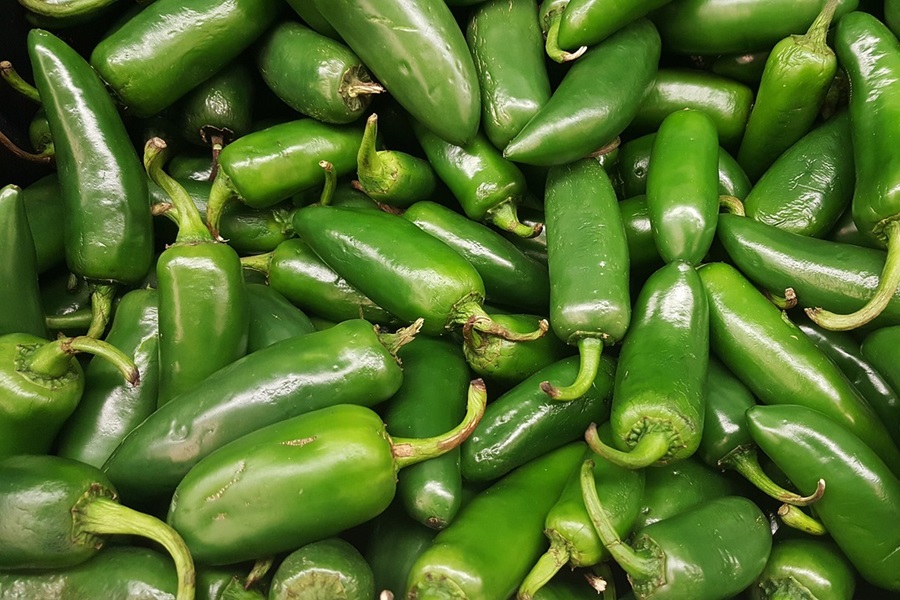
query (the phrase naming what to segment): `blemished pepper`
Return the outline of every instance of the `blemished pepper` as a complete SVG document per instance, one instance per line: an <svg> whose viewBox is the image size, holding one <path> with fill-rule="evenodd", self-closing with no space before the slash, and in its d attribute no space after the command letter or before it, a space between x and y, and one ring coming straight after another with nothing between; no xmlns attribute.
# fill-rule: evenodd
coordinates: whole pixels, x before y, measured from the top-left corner
<svg viewBox="0 0 900 600"><path fill-rule="evenodd" d="M116 492L109 480L96 468L74 460L51 456L35 456L21 455L0 460L0 569L56 569L79 565L95 556L112 534L136 535L149 538L163 546L175 562L178 579L176 600L192 600L194 596L195 575L192 557L180 536L159 519L136 511L119 503Z"/></svg>
<svg viewBox="0 0 900 600"><path fill-rule="evenodd" d="M276 290L264 284L246 284L249 314L248 339L247 350L248 354L272 345L283 340L314 332L315 328L310 319Z"/></svg>
<svg viewBox="0 0 900 600"><path fill-rule="evenodd" d="M159 391L158 406L162 406L181 394L198 385L211 374L246 354L249 318L247 295L239 257L232 247L214 240L187 192L162 170L166 148L166 143L157 137L147 141L144 160L149 177L165 191L171 201L166 216L171 216L179 228L175 243L167 247L157 260L159 331Z"/></svg>
<svg viewBox="0 0 900 600"><path fill-rule="evenodd" d="M850 330L869 323L881 313L900 287L900 153L896 147L900 135L900 105L894 101L900 92L900 42L885 25L872 15L855 11L840 20L835 32L835 46L839 60L849 77L851 92L849 108L856 178L852 207L854 221L862 234L875 238L887 251L884 268L875 291L863 307L849 314L838 314L839 308L825 305L805 310L810 318L824 328L835 330Z"/></svg>
<svg viewBox="0 0 900 600"><path fill-rule="evenodd" d="M31 230L37 259L37 269L40 274L65 261L64 237L65 233L63 222L65 210L58 178L55 173L44 177L23 189L24 201L28 224Z"/></svg>
<svg viewBox="0 0 900 600"><path fill-rule="evenodd" d="M468 143L477 133L481 111L479 85L472 59L463 34L445 3L418 0L313 0L313 4L394 98L413 117L448 142L461 145Z"/></svg>
<svg viewBox="0 0 900 600"><path fill-rule="evenodd" d="M409 340L414 331L378 335L370 323L358 319L343 322L327 330L285 340L236 361L175 402L162 407L130 433L103 467L127 499L166 497L197 462L218 448L244 435L287 418L341 403L373 406L391 397L401 386L402 372L392 352Z"/></svg>
<svg viewBox="0 0 900 600"><path fill-rule="evenodd" d="M623 543L598 496L593 477L593 466L589 460L581 467L581 481L585 505L599 536L618 564L625 570L637 598L713 600L738 594L757 578L764 568L772 545L772 536L767 518L753 502L743 497L732 496L716 499L694 509L648 526L637 534L630 546Z"/></svg>
<svg viewBox="0 0 900 600"><path fill-rule="evenodd" d="M449 188L467 216L473 220L492 224L502 230L513 232L522 237L533 237L541 231L540 227L528 227L519 221L516 210L517 205L521 203L526 191L526 178L517 166L502 156L501 152L490 143L483 133L478 133L466 146L458 146L445 141L418 123L414 123L413 128L420 143L437 175Z"/></svg>
<svg viewBox="0 0 900 600"><path fill-rule="evenodd" d="M140 385L134 386L125 381L115 365L106 361L91 361L84 372L85 391L76 409L63 425L56 442L56 455L77 460L100 468L126 435L157 409L159 378L158 333L158 293L154 290L142 289L129 292L120 301L109 332L105 341L132 357L141 377Z"/></svg>
<svg viewBox="0 0 900 600"><path fill-rule="evenodd" d="M572 441L580 439L591 422L603 423L608 418L615 373L615 364L609 357L602 357L599 370L591 388L581 398L568 402L559 402L548 397L538 386L539 382L555 378L573 378L578 370L579 358L569 357L542 369L507 392L489 405L481 422L472 435L461 447L461 465L464 478L468 481L488 481L496 479L531 460Z"/></svg>
<svg viewBox="0 0 900 600"><path fill-rule="evenodd" d="M563 401L574 400L586 392L596 377L604 347L614 345L623 338L631 320L628 244L615 192L605 169L595 159L589 158L569 165L552 168L548 174L545 207L550 288L550 322L555 334L567 344L577 346L581 361L578 374L572 382L546 381L540 387L552 398Z"/></svg>
<svg viewBox="0 0 900 600"><path fill-rule="evenodd" d="M471 374L460 347L449 340L420 336L397 352L403 368L403 381L383 412L385 424L390 435L414 438L436 435L448 430L461 419L465 411L466 393ZM398 475L397 491L399 498L409 515L417 521L435 529L442 529L452 522L461 505L462 487L459 449L455 448L444 455L404 469Z"/></svg>
<svg viewBox="0 0 900 600"><path fill-rule="evenodd" d="M416 439L389 437L379 416L368 408L354 405L333 406L278 422L237 439L197 463L178 485L169 508L168 521L183 537L196 561L207 564L229 564L285 551L338 533L372 519L386 509L395 495L398 470L443 454L458 446L472 431L484 410L487 392L481 380L471 381L466 416L456 427L436 437ZM346 481L357 482L353 489L346 487Z"/></svg>
<svg viewBox="0 0 900 600"><path fill-rule="evenodd" d="M550 98L551 90L544 59L543 40L533 0L490 0L481 4L471 12L466 30L466 39L472 55L481 90L481 127L493 145L502 150L522 129Z"/></svg>
<svg viewBox="0 0 900 600"><path fill-rule="evenodd" d="M652 84L657 71L660 54L660 40L655 27L647 19L640 19L624 28L587 52L573 64L546 104L505 148L503 154L508 160L542 166L562 165L584 157L609 143L621 133L636 115L641 99ZM597 86L597 82L616 82L616 85Z"/></svg>
<svg viewBox="0 0 900 600"><path fill-rule="evenodd" d="M460 513L454 523L437 535L432 544L413 565L407 584L407 599L414 600L447 597L476 598L487 600L506 600L511 596L545 548L543 527L547 514L559 497L570 475L576 469L586 449L582 442L576 442L548 453L525 464L476 496Z"/></svg>
<svg viewBox="0 0 900 600"><path fill-rule="evenodd" d="M268 600L289 600L306 597L312 598L319 597L334 600L372 600L376 592L372 570L358 550L353 545L339 538L332 537L308 544L290 553L281 563L274 574L269 589Z"/></svg>
<svg viewBox="0 0 900 600"><path fill-rule="evenodd" d="M646 197L655 242L660 255L666 263L681 260L695 267L703 259L714 241L719 205L718 182L718 140L716 128L711 118L701 111L688 109L672 113L665 118L654 140L648 169Z"/></svg>
<svg viewBox="0 0 900 600"><path fill-rule="evenodd" d="M376 590L387 590L393 593L395 598L401 598L405 588L410 569L419 556L429 547L437 531L411 519L396 499L386 510L373 520L371 532L364 555L373 572Z"/></svg>
<svg viewBox="0 0 900 600"><path fill-rule="evenodd" d="M65 244L66 260L72 272L91 281L94 287L92 306L95 315L89 333L93 337L101 337L111 312L110 306L115 284L133 284L139 282L150 269L153 257L153 230L148 205L146 177L117 110L103 83L88 63L72 48L55 36L43 30L33 29L28 34L28 49L34 71L35 79L53 136L59 179L65 205Z"/></svg>
<svg viewBox="0 0 900 600"><path fill-rule="evenodd" d="M257 66L264 81L281 100L299 112L325 123L345 124L358 120L369 106L371 95L382 92L383 88L373 81L366 67L354 53L342 43L320 34L297 22L285 21L272 28L261 42L257 56Z"/></svg>
<svg viewBox="0 0 900 600"><path fill-rule="evenodd" d="M646 282L635 304L635 317L621 348L611 411L613 446L606 445L597 435L596 425L588 429L587 440L593 450L610 461L629 468L640 468L687 458L697 450L703 430L709 346L709 306L700 279L693 267L682 261L675 261L656 271Z"/></svg>
<svg viewBox="0 0 900 600"><path fill-rule="evenodd" d="M885 427L871 407L835 364L748 281L733 267L724 263L710 263L698 270L709 299L710 311L710 349L754 394L764 404L797 404L822 412L869 444L895 472L900 472L900 452Z"/></svg>
<svg viewBox="0 0 900 600"><path fill-rule="evenodd" d="M896 526L900 504L900 480L872 449L861 439L824 414L804 406L784 405L780 406L759 406L746 411L752 437L762 449L801 491L812 490L818 477L829 481L828 489L815 506L817 515L837 544L863 578L882 588L895 591L900 590L900 554L896 550L900 543L900 527Z"/></svg>
<svg viewBox="0 0 900 600"><path fill-rule="evenodd" d="M558 43L560 47L572 51L582 46L592 46L599 43L623 27L667 3L672 0L570 0L563 11L559 27Z"/></svg>
<svg viewBox="0 0 900 600"><path fill-rule="evenodd" d="M749 589L751 600L775 600L779 598L808 598L812 600L852 600L856 586L856 577L852 567L837 547L832 543L808 538L781 539L774 543L765 568L762 573Z"/></svg>
<svg viewBox="0 0 900 600"><path fill-rule="evenodd" d="M119 377L132 385L138 385L140 376L133 362L121 351L107 343L88 337L62 338L49 342L44 338L22 333L0 335L0 384L2 388L0 412L0 457L22 454L40 454L49 452L54 439L81 399L84 389L84 374L74 354L83 352L94 354L112 363L118 371Z"/></svg>
<svg viewBox="0 0 900 600"><path fill-rule="evenodd" d="M784 152L762 175L744 200L746 214L750 218L797 234L821 238L830 231L850 203L855 185L854 166L849 115L845 112L832 118L803 137Z"/></svg>
<svg viewBox="0 0 900 600"><path fill-rule="evenodd" d="M900 370L894 359L898 341L900 341L900 327L893 326L879 329L868 334L863 340L860 349L862 355L890 385L896 393L900 393ZM884 419L888 423L894 423L893 419Z"/></svg>
<svg viewBox="0 0 900 600"><path fill-rule="evenodd" d="M214 0L166 0L147 7L99 42L91 53L90 62L125 107L136 116L147 117L154 115L173 104L199 83L209 78L230 62L254 41L275 19L283 5L275 0L237 0L224 5Z"/></svg>
<svg viewBox="0 0 900 600"><path fill-rule="evenodd" d="M0 189L0 282L0 306L6 307L0 313L0 335L15 333L25 333L40 337L49 337L40 298L37 258L32 233L28 223L23 192L18 186L8 185Z"/></svg>

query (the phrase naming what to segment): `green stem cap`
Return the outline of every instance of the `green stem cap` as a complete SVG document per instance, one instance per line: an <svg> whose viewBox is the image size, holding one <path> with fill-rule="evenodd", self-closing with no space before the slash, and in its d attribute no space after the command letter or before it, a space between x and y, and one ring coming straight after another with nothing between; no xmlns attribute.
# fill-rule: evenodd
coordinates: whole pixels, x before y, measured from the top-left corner
<svg viewBox="0 0 900 600"><path fill-rule="evenodd" d="M270 252L263 254L252 255L241 257L240 260L242 267L257 271L263 273L268 276L275 251L270 251Z"/></svg>
<svg viewBox="0 0 900 600"><path fill-rule="evenodd" d="M112 314L112 309L116 288L115 286L106 284L93 284L91 296L91 322L86 335L93 338L98 339L102 338Z"/></svg>
<svg viewBox="0 0 900 600"><path fill-rule="evenodd" d="M102 357L112 363L129 383L135 386L139 384L140 378L139 372L133 361L120 350L104 341L85 336L70 338L61 338L43 345L30 356L27 365L27 369L32 372L50 378L62 377L69 369L74 355L80 353L87 353Z"/></svg>
<svg viewBox="0 0 900 600"><path fill-rule="evenodd" d="M778 511L778 515L785 525L812 535L821 536L826 535L827 531L822 523L806 514L799 507L789 504L782 504Z"/></svg>
<svg viewBox="0 0 900 600"><path fill-rule="evenodd" d="M163 167L167 153L167 145L165 141L155 136L146 142L143 161L148 175L154 183L164 190L170 199L175 210L179 231L175 243L186 243L213 242L214 239L201 217L188 192L174 179L164 172Z"/></svg>
<svg viewBox="0 0 900 600"><path fill-rule="evenodd" d="M592 450L599 455L617 465L630 469L640 469L653 465L668 454L670 447L670 435L662 431L651 431L643 434L630 452L624 452L606 445L599 437L596 424L592 423L588 428L585 434L585 439Z"/></svg>
<svg viewBox="0 0 900 600"><path fill-rule="evenodd" d="M532 600L535 594L549 582L570 560L570 553L565 544L558 537L552 537L549 549L541 556L518 589L517 600Z"/></svg>
<svg viewBox="0 0 900 600"><path fill-rule="evenodd" d="M829 0L815 19L804 36L801 39L816 48L828 53L832 53L827 44L827 33L830 27L834 14L839 3L839 0Z"/></svg>
<svg viewBox="0 0 900 600"><path fill-rule="evenodd" d="M377 327L375 328L380 342L396 359L398 351L407 344L413 341L423 325L424 321L421 317L407 327L399 329L394 333L383 333L379 332Z"/></svg>
<svg viewBox="0 0 900 600"><path fill-rule="evenodd" d="M495 323L476 300L469 298L459 303L454 309L453 313L448 321L448 325L453 324L462 324L464 328L468 327L482 333L499 337L509 341L520 342L532 341L543 337L549 329L549 323L543 318L539 323L536 331L525 333L517 333Z"/></svg>
<svg viewBox="0 0 900 600"><path fill-rule="evenodd" d="M512 200L507 200L487 212L487 220L501 230L508 231L522 238L533 238L540 234L544 227L543 223L537 223L533 226L529 226L520 222L518 217L516 205Z"/></svg>
<svg viewBox="0 0 900 600"><path fill-rule="evenodd" d="M556 387L547 380L540 384L541 390L555 400L566 401L576 400L588 392L597 375L604 344L602 338L585 337L578 340L578 346L580 359L579 370L575 380L571 385L564 387Z"/></svg>

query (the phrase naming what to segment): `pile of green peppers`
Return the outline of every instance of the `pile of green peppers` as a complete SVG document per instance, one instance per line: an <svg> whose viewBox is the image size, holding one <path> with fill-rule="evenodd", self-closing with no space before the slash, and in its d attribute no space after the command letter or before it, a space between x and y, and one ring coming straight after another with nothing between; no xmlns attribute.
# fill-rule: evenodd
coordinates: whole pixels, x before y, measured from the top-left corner
<svg viewBox="0 0 900 600"><path fill-rule="evenodd" d="M28 109L1 124L0 261L0 599L117 600L618 600L843 600L898 597L900 584L900 0L148 0L21 0L5 9L21 24L20 38L0 50L0 87Z"/></svg>

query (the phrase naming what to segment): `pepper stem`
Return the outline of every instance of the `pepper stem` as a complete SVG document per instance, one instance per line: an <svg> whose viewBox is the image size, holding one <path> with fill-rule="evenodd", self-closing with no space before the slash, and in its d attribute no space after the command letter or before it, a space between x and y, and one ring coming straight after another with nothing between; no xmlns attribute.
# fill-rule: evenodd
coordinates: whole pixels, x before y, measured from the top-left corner
<svg viewBox="0 0 900 600"><path fill-rule="evenodd" d="M568 62L577 59L586 52L588 46L582 46L574 52L569 52L563 49L559 46L558 39L560 25L562 18L562 10L550 16L549 26L547 30L545 48L547 55L553 60L558 63Z"/></svg>
<svg viewBox="0 0 900 600"><path fill-rule="evenodd" d="M361 95L368 95L384 93L385 89L380 84L373 82L357 81L347 86L346 91L346 95L351 98L355 98Z"/></svg>
<svg viewBox="0 0 900 600"><path fill-rule="evenodd" d="M819 479L814 494L807 496L802 496L780 486L765 474L759 463L756 447L739 447L718 462L721 468L729 468L739 473L756 487L769 496L784 503L799 506L807 506L819 500L824 493L826 485L824 479Z"/></svg>
<svg viewBox="0 0 900 600"><path fill-rule="evenodd" d="M790 287L784 290L784 296L779 296L764 289L763 292L764 296L774 305L782 311L790 310L796 306L798 302L798 298L794 289Z"/></svg>
<svg viewBox="0 0 900 600"><path fill-rule="evenodd" d="M112 309L113 301L116 289L114 285L100 284L92 284L91 303L91 322L86 335L93 338L98 339L102 338L112 313Z"/></svg>
<svg viewBox="0 0 900 600"><path fill-rule="evenodd" d="M215 240L221 239L219 235L219 225L225 208L228 203L236 197L235 191L231 184L229 177L219 169L211 187L207 203L206 222L210 232Z"/></svg>
<svg viewBox="0 0 900 600"><path fill-rule="evenodd" d="M585 573L584 576L588 583L598 594L602 594L602 600L616 600L618 597L614 578L610 566L606 563L601 563L591 567L591 573Z"/></svg>
<svg viewBox="0 0 900 600"><path fill-rule="evenodd" d="M58 378L66 374L71 367L72 356L79 353L87 353L102 357L112 363L129 383L136 385L140 382L139 372L133 361L120 350L104 341L85 336L73 337L68 337L55 340L40 347L28 358L26 368L31 372L49 378Z"/></svg>
<svg viewBox="0 0 900 600"><path fill-rule="evenodd" d="M262 596L260 591L253 589L245 588L239 577L235 576L225 586L217 600L261 600Z"/></svg>
<svg viewBox="0 0 900 600"><path fill-rule="evenodd" d="M639 469L653 465L668 454L670 448L669 435L662 431L653 431L642 434L630 452L624 452L611 447L602 442L598 434L596 424L592 423L588 428L585 434L585 439L592 450L604 458L617 465L630 469Z"/></svg>
<svg viewBox="0 0 900 600"><path fill-rule="evenodd" d="M734 215L741 216L746 216L744 205L742 201L734 196L726 195L720 195L718 199L719 207Z"/></svg>
<svg viewBox="0 0 900 600"><path fill-rule="evenodd" d="M778 511L778 515L785 525L812 535L822 536L827 534L827 531L822 523L803 512L799 507L789 504L782 504Z"/></svg>
<svg viewBox="0 0 900 600"><path fill-rule="evenodd" d="M408 343L412 342L424 323L424 319L420 318L407 327L399 329L394 333L377 333L380 342L395 358L399 350Z"/></svg>
<svg viewBox="0 0 900 600"><path fill-rule="evenodd" d="M575 400L585 395L592 385L597 375L604 344L602 338L590 337L582 337L578 342L578 346L580 358L579 371L574 382L570 385L565 387L556 387L548 381L544 381L540 385L542 391L555 400L566 401Z"/></svg>
<svg viewBox="0 0 900 600"><path fill-rule="evenodd" d="M543 223L537 223L533 226L529 226L520 222L517 213L516 204L511 200L507 200L487 212L487 220L501 230L508 231L520 237L526 238L533 238L540 234L544 227Z"/></svg>
<svg viewBox="0 0 900 600"><path fill-rule="evenodd" d="M461 324L465 326L471 324L471 328L483 333L496 336L509 341L520 342L532 341L541 338L549 329L549 325L545 318L540 321L536 331L525 333L517 333L495 323L485 311L478 302L470 298L461 302L455 307L452 315L448 320L448 324Z"/></svg>
<svg viewBox="0 0 900 600"><path fill-rule="evenodd" d="M570 560L570 552L564 542L557 537L551 537L550 548L541 556L518 589L517 600L532 600L535 594L547 584Z"/></svg>
<svg viewBox="0 0 900 600"><path fill-rule="evenodd" d="M64 315L45 315L45 323L48 329L55 331L87 331L92 321L92 313L87 309L80 309Z"/></svg>
<svg viewBox="0 0 900 600"><path fill-rule="evenodd" d="M249 573L242 583L242 587L245 591L260 581L271 569L274 564L275 556L268 556L256 560L253 565Z"/></svg>
<svg viewBox="0 0 900 600"><path fill-rule="evenodd" d="M240 258L241 266L246 268L266 274L268 276L275 251L270 251L270 252L263 254L245 256Z"/></svg>
<svg viewBox="0 0 900 600"><path fill-rule="evenodd" d="M179 231L176 238L176 243L211 242L215 240L210 234L188 192L162 169L167 153L167 145L165 141L155 136L146 142L143 160L146 171L151 180L161 188L168 195L176 212Z"/></svg>
<svg viewBox="0 0 900 600"><path fill-rule="evenodd" d="M321 160L318 164L323 169L325 178L324 186L320 198L319 204L323 206L329 206L333 200L333 198L337 183L337 177L332 163L326 160Z"/></svg>
<svg viewBox="0 0 900 600"><path fill-rule="evenodd" d="M195 593L195 569L189 549L177 532L165 523L154 517L144 514L122 505L115 501L104 497L94 497L73 507L73 512L76 530L87 533L100 534L117 534L136 535L148 538L158 543L169 552L175 563L178 580L176 600L193 600Z"/></svg>
<svg viewBox="0 0 900 600"><path fill-rule="evenodd" d="M9 61L0 61L0 75L11 88L29 100L39 105L42 104L38 90L21 77Z"/></svg>
<svg viewBox="0 0 900 600"><path fill-rule="evenodd" d="M580 478L584 503L598 536L617 563L635 580L641 580L651 578L656 571L656 561L640 555L622 541L615 529L608 515L601 505L595 482L593 470L595 465L593 460L588 459L582 464Z"/></svg>
<svg viewBox="0 0 900 600"><path fill-rule="evenodd" d="M388 167L381 158L376 146L378 126L378 115L374 113L368 117L357 156L358 189L368 194L370 191L380 196L384 194L390 186L386 183L396 178L396 173L391 173Z"/></svg>
<svg viewBox="0 0 900 600"><path fill-rule="evenodd" d="M36 154L28 152L20 148L14 143L0 130L0 145L8 149L12 154L21 159L36 163L51 164L55 159L55 151L52 145L48 146L42 153Z"/></svg>
<svg viewBox="0 0 900 600"><path fill-rule="evenodd" d="M815 19L806 33L799 41L806 42L815 47L831 52L827 45L827 33L830 27L835 12L840 0L829 0Z"/></svg>
<svg viewBox="0 0 900 600"><path fill-rule="evenodd" d="M466 413L462 421L459 425L443 435L429 438L419 439L396 438L392 439L392 451L398 470L406 467L444 454L457 447L470 436L482 418L487 402L487 396L486 387L482 379L476 379L471 381L469 386Z"/></svg>
<svg viewBox="0 0 900 600"><path fill-rule="evenodd" d="M865 306L855 312L845 315L838 314L819 308L807 308L806 313L816 324L828 330L839 331L851 330L863 326L875 319L887 306L900 286L900 220L894 220L885 227L884 234L887 238L887 253L886 260L881 277L874 293Z"/></svg>

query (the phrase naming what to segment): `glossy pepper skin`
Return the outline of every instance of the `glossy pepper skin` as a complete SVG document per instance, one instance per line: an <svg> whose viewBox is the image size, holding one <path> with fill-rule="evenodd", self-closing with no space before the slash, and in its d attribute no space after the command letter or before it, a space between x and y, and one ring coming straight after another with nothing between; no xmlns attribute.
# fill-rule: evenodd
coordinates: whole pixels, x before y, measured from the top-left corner
<svg viewBox="0 0 900 600"><path fill-rule="evenodd" d="M4 281L0 289L0 305L6 307L0 314L0 335L12 333L25 333L41 337L49 337L41 304L38 280L38 263L32 233L28 223L23 194L20 188L14 185L8 185L0 189L0 280Z"/></svg>
<svg viewBox="0 0 900 600"><path fill-rule="evenodd" d="M56 173L46 176L23 189L24 201L28 224L31 230L37 261L38 272L42 274L65 260L64 236L65 232L63 224L65 209L58 177Z"/></svg>
<svg viewBox="0 0 900 600"><path fill-rule="evenodd" d="M621 0L571 0L563 10L559 28L559 47L572 51L576 50L581 46L592 46L599 43L623 27L667 3L672 0L641 0L637 1Z"/></svg>
<svg viewBox="0 0 900 600"><path fill-rule="evenodd" d="M444 339L421 336L399 350L398 357L403 367L403 380L399 389L391 398L384 412L384 420L390 435L411 438L429 437L447 431L459 422L465 412L466 392L471 378L469 368L458 345ZM435 529L444 529L455 517L462 502L462 480L458 447L440 457L410 467L398 473L398 496L408 514L417 521Z"/></svg>
<svg viewBox="0 0 900 600"><path fill-rule="evenodd" d="M759 577L749 589L751 600L767 600L779 597L805 597L820 600L852 600L856 586L856 576L852 567L836 546L832 543L810 538L781 539L774 543L765 568Z"/></svg>
<svg viewBox="0 0 900 600"><path fill-rule="evenodd" d="M790 34L799 34L807 30L823 6L822 0L753 0L749 5L738 0L687 0L672 3L654 12L651 17L660 29L667 50L683 54L713 55L748 52L768 49ZM856 9L859 0L842 0L836 10L836 18Z"/></svg>
<svg viewBox="0 0 900 600"><path fill-rule="evenodd" d="M509 391L489 405L481 422L472 435L461 447L461 465L464 478L469 481L490 481L505 475L517 467L567 443L581 438L591 422L601 423L607 419L615 374L615 363L610 359L602 356L599 370L591 388L581 398L568 402L558 402L548 397L537 384L548 379L574 377L578 370L578 358L569 357L542 369Z"/></svg>
<svg viewBox="0 0 900 600"><path fill-rule="evenodd" d="M630 468L639 468L689 457L697 450L703 429L709 346L709 306L699 276L689 264L677 260L658 270L647 280L635 304L635 318L623 343L618 365L610 419L614 447L607 446L597 437L595 427L588 430L588 442L594 451L615 463Z"/></svg>
<svg viewBox="0 0 900 600"><path fill-rule="evenodd" d="M885 253L879 250L816 239L784 231L778 228L734 215L720 214L717 236L731 259L744 275L763 288L780 296L788 286L795 290L799 305L803 307L828 306L834 310L851 311L861 308L874 292L885 264ZM900 288L886 307L871 323L875 327L900 324Z"/></svg>
<svg viewBox="0 0 900 600"><path fill-rule="evenodd" d="M647 203L655 241L661 257L668 263L679 260L695 266L701 262L713 243L718 215L718 140L715 124L704 112L689 109L671 113L662 123L653 144L647 179Z"/></svg>
<svg viewBox="0 0 900 600"><path fill-rule="evenodd" d="M289 339L249 355L223 369L191 392L157 411L126 438L106 463L104 469L127 498L162 497L171 492L186 473L200 460L218 448L244 435L284 419L336 404L349 403L371 406L387 399L400 388L402 372L393 355L381 342L371 324L358 319L344 322L328 330Z"/></svg>
<svg viewBox="0 0 900 600"><path fill-rule="evenodd" d="M834 117L804 136L777 158L759 179L744 201L746 214L750 218L797 234L823 238L831 229L850 203L855 185L850 120L846 112Z"/></svg>
<svg viewBox="0 0 900 600"><path fill-rule="evenodd" d="M552 168L548 175L545 199L548 263L550 278L550 324L558 338L568 344L578 347L582 363L574 382L549 381L541 386L551 397L566 400L576 399L590 386L595 377L603 347L614 345L623 338L631 320L628 245L615 193L606 170L594 159L588 158L569 165Z"/></svg>
<svg viewBox="0 0 900 600"><path fill-rule="evenodd" d="M824 413L864 440L896 471L900 471L900 453L883 423L838 367L787 319L732 266L722 263L710 263L699 270L710 304L710 350L765 404L798 404Z"/></svg>
<svg viewBox="0 0 900 600"><path fill-rule="evenodd" d="M127 293L119 303L106 341L133 358L141 377L141 384L135 387L124 381L115 366L105 361L92 361L84 371L85 392L73 414L66 421L58 437L56 454L100 468L127 434L156 410L159 385L158 324L158 292L150 289L139 289Z"/></svg>
<svg viewBox="0 0 900 600"><path fill-rule="evenodd" d="M480 96L476 72L463 35L446 3L420 0L314 0L313 4L390 93L411 115L440 137L454 144L464 145L474 138L480 120Z"/></svg>
<svg viewBox="0 0 900 600"><path fill-rule="evenodd" d="M542 528L547 514L561 493L570 474L577 468L585 449L584 443L576 442L546 454L527 463L476 496L463 510L452 525L438 534L430 548L423 553L413 566L407 584L407 597L411 600L441 597L462 597L489 600L505 600L510 597L540 554L545 544Z"/></svg>
<svg viewBox="0 0 900 600"><path fill-rule="evenodd" d="M315 327L307 316L292 304L281 294L269 286L262 284L247 284L248 306L249 310L248 341L247 350L248 354L272 345L283 340L304 335L315 331Z"/></svg>
<svg viewBox="0 0 900 600"><path fill-rule="evenodd" d="M211 146L215 156L224 144L249 132L252 124L256 82L251 69L244 61L236 60L189 92L177 105L178 121L182 137L187 141L196 145Z"/></svg>
<svg viewBox="0 0 900 600"><path fill-rule="evenodd" d="M713 73L734 79L751 86L758 85L762 77L766 60L769 54L768 50L754 52L734 53L720 56L714 60L710 68Z"/></svg>
<svg viewBox="0 0 900 600"><path fill-rule="evenodd" d="M372 570L357 549L349 543L339 538L333 537L311 543L292 552L283 560L273 575L268 600L287 600L305 597L327 597L336 600L371 600L376 594Z"/></svg>
<svg viewBox="0 0 900 600"><path fill-rule="evenodd" d="M376 590L389 590L397 597L402 597L410 569L419 556L429 547L437 532L411 519L396 499L388 508L373 520L371 534L364 555L373 572Z"/></svg>
<svg viewBox="0 0 900 600"><path fill-rule="evenodd" d="M900 370L892 356L897 343L900 338L900 328L894 326L879 329L868 334L863 340L860 351L865 359L884 377L895 392L900 389Z"/></svg>
<svg viewBox="0 0 900 600"><path fill-rule="evenodd" d="M262 41L257 56L257 66L263 79L273 92L287 104L299 112L325 123L345 124L359 119L370 104L371 94L382 92L383 88L372 80L367 68L353 52L343 44L318 33L296 22L287 21L281 23L268 32Z"/></svg>
<svg viewBox="0 0 900 600"><path fill-rule="evenodd" d="M276 18L283 5L273 0L238 0L225 5L213 0L195 0L186 3L179 0L166 0L140 12L98 43L92 52L90 62L121 102L136 116L148 117L158 113L174 103L199 83L207 79L229 63L258 37Z"/></svg>
<svg viewBox="0 0 900 600"><path fill-rule="evenodd" d="M544 59L543 40L534 3L530 0L491 0L476 7L470 15L466 31L466 39L472 55L481 90L481 126L492 145L502 150L522 129L550 98L551 90Z"/></svg>
<svg viewBox="0 0 900 600"><path fill-rule="evenodd" d="M751 433L761 448L802 492L815 485L814 479L822 477L828 482L828 489L816 506L816 513L834 540L861 575L871 583L888 590L900 590L900 555L895 551L900 543L900 528L884 525L897 523L900 480L870 447L858 437L820 412L802 406L784 405L780 406L759 406L746 412Z"/></svg>
<svg viewBox="0 0 900 600"><path fill-rule="evenodd" d="M505 148L504 156L513 161L542 166L562 165L584 157L607 144L622 132L635 116L640 100L651 86L657 71L660 52L659 36L654 26L644 18L629 25L583 55L570 69L547 103ZM597 82L618 82L613 86L597 86Z"/></svg>
<svg viewBox="0 0 900 600"><path fill-rule="evenodd" d="M656 247L651 224L645 195L640 195L621 200L618 205L621 213L627 241L629 258L632 273L651 273L663 264Z"/></svg>

